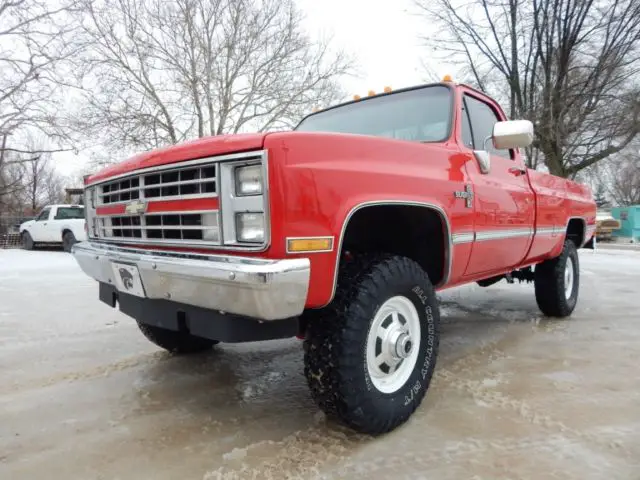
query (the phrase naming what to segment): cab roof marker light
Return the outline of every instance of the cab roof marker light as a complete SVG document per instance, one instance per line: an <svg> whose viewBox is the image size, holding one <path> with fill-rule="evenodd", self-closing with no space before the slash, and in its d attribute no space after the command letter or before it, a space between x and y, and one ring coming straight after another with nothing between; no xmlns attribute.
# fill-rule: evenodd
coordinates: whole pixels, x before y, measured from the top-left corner
<svg viewBox="0 0 640 480"><path fill-rule="evenodd" d="M392 92L392 88L389 86L385 86L384 88L384 92L387 93L388 93Z"/></svg>

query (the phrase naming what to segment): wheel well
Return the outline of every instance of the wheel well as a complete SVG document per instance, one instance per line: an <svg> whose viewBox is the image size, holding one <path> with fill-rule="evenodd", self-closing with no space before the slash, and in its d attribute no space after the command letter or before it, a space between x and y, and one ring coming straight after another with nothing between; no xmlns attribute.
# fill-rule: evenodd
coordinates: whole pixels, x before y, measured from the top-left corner
<svg viewBox="0 0 640 480"><path fill-rule="evenodd" d="M570 219L567 228L567 238L574 242L576 248L580 248L582 244L584 239L585 229L585 224L583 220L578 218Z"/></svg>
<svg viewBox="0 0 640 480"><path fill-rule="evenodd" d="M442 213L432 208L416 205L374 205L358 209L348 221L342 244L341 258L346 251L371 252L382 252L404 256L416 261L425 271L434 285L440 284L448 274L449 236L448 225Z"/></svg>
<svg viewBox="0 0 640 480"><path fill-rule="evenodd" d="M66 228L62 230L61 238L63 239L65 235L67 232L72 233L73 233L71 229L67 228Z"/></svg>

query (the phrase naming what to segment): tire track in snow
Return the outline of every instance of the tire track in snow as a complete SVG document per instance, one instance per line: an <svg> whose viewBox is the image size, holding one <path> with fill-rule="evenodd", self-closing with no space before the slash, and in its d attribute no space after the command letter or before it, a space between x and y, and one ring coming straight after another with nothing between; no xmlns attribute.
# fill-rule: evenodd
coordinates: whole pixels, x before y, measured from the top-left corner
<svg viewBox="0 0 640 480"><path fill-rule="evenodd" d="M162 357L166 356L165 352L152 352L122 359L118 361L98 366L82 371L67 372L55 374L49 377L34 379L28 382L7 384L0 386L0 395L16 394L28 390L44 388L63 382L72 382L93 379L103 377L132 368L151 363L151 361L158 361L158 357Z"/></svg>

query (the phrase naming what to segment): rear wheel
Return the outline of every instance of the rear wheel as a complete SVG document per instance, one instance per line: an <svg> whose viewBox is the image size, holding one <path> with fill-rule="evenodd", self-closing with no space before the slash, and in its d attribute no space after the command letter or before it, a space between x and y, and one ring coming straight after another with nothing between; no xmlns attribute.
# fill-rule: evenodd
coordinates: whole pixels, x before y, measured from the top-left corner
<svg viewBox="0 0 640 480"><path fill-rule="evenodd" d="M75 236L74 235L71 231L68 231L64 233L63 238L63 248L65 252L71 252L71 250L72 246L76 243L78 243Z"/></svg>
<svg viewBox="0 0 640 480"><path fill-rule="evenodd" d="M575 244L570 240L566 240L561 255L555 258L536 265L534 274L535 280L535 293L538 306L545 315L555 317L565 317L570 315L576 307L579 291L579 258Z"/></svg>
<svg viewBox="0 0 640 480"><path fill-rule="evenodd" d="M364 256L355 258L341 269L338 289L331 305L321 311L310 313L305 344L305 374L312 396L321 409L330 416L362 433L378 434L390 431L407 421L423 399L434 371L437 356L439 312L433 288L426 273L412 260L397 256Z"/></svg>
<svg viewBox="0 0 640 480"><path fill-rule="evenodd" d="M28 250L33 250L35 244L29 232L23 232L21 236L22 245L23 249Z"/></svg>
<svg viewBox="0 0 640 480"><path fill-rule="evenodd" d="M191 354L210 350L218 341L194 336L184 332L170 330L138 322L138 326L146 338L158 346L172 353L179 354Z"/></svg>

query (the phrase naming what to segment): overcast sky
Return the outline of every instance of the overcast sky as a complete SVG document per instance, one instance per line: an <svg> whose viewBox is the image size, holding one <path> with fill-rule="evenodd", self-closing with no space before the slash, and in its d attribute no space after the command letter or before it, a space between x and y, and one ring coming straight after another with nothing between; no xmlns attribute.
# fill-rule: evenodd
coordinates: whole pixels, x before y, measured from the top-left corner
<svg viewBox="0 0 640 480"><path fill-rule="evenodd" d="M396 89L426 82L427 76L422 66L424 62L429 62L428 54L420 45L419 35L429 34L426 21L411 14L414 10L412 0L309 0L296 0L306 17L306 25L312 37L332 36L335 47L342 48L351 54L357 62L359 68L358 77L344 79L344 86L350 96L357 94L364 96L370 89L380 93L386 85ZM57 169L64 175L76 174L86 160L82 155L76 156L70 153L55 155ZM431 66L439 76L448 73L445 66L431 63Z"/></svg>
<svg viewBox="0 0 640 480"><path fill-rule="evenodd" d="M369 89L380 92L387 85L393 88L400 88L421 83L426 79L421 64L427 60L424 48L420 47L419 36L426 31L425 21L412 14L415 10L412 0L320 0L296 0L307 17L308 28L313 35L333 35L336 44L352 54L360 66L360 78L346 80L345 85L350 94L366 94Z"/></svg>

